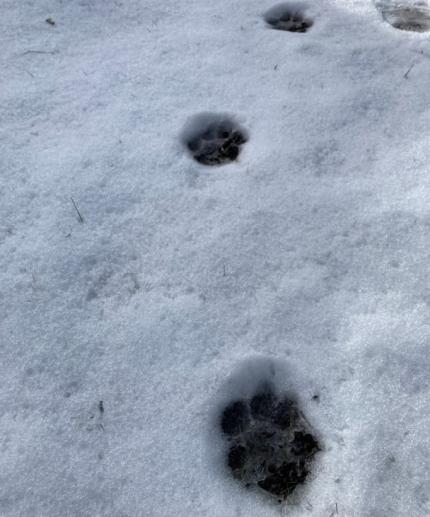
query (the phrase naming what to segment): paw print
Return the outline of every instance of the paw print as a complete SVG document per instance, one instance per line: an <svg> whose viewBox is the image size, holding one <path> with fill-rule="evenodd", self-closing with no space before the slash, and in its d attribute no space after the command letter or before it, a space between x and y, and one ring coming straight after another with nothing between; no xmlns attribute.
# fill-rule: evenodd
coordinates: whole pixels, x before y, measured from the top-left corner
<svg viewBox="0 0 430 517"><path fill-rule="evenodd" d="M248 139L244 130L239 127L234 121L226 116L203 114L194 118L191 124L186 131L184 142L190 152L195 160L205 165L222 165L234 161L238 158L241 147Z"/></svg>
<svg viewBox="0 0 430 517"><path fill-rule="evenodd" d="M425 5L409 5L405 2L392 5L382 2L378 2L377 5L381 13L384 20L392 25L394 28L405 31L422 32L426 32L430 31L430 9Z"/></svg>
<svg viewBox="0 0 430 517"><path fill-rule="evenodd" d="M266 23L274 29L301 33L307 32L312 26L313 22L309 17L305 16L304 12L306 9L306 5L294 4L278 4L266 13L265 18Z"/></svg>
<svg viewBox="0 0 430 517"><path fill-rule="evenodd" d="M299 485L304 483L311 469L314 456L320 449L318 442L309 425L301 413L295 401L285 396L277 396L271 386L263 386L249 399L233 401L224 408L220 421L221 431L228 444L227 463L234 477L244 483L246 487L255 486L277 497L279 502L285 500Z"/></svg>

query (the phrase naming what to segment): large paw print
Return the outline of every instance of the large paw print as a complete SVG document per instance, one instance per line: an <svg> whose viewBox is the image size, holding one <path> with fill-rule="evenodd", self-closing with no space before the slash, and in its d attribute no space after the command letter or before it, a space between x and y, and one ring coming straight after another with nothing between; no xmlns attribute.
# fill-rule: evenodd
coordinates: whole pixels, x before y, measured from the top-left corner
<svg viewBox="0 0 430 517"><path fill-rule="evenodd" d="M278 397L270 386L263 386L251 398L232 402L225 408L222 414L220 424L222 432L229 444L227 463L234 476L248 487L255 486L277 497L280 502L288 497L298 485L303 484L310 471L314 455L320 450L318 442L309 425L301 414L296 402L285 396Z"/></svg>

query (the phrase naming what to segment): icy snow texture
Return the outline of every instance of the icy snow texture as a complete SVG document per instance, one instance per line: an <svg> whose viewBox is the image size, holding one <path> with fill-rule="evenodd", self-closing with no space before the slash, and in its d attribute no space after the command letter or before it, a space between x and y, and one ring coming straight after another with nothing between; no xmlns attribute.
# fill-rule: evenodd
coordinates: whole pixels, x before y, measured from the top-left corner
<svg viewBox="0 0 430 517"><path fill-rule="evenodd" d="M219 517L280 515L280 507L240 489L208 453L208 425L219 390L242 359L257 354L286 361L301 374L295 382L306 415L324 438L324 450L302 500L284 511L290 516L330 517L337 506L340 517L423 517L430 513L430 378L429 374L430 150L430 51L427 35L397 30L385 23L372 0L319 0L308 4L314 27L304 35L271 30L263 19L272 2L255 0L205 2L201 0L1 0L0 137L0 351L0 515L7 517ZM211 170L194 162L183 148L179 135L188 117L203 111L233 113L251 135L237 162ZM80 223L71 196L85 220Z"/></svg>
<svg viewBox="0 0 430 517"><path fill-rule="evenodd" d="M430 31L430 6L426 0L375 0L375 4L382 14L383 19L399 30L403 30L421 32L426 32Z"/></svg>

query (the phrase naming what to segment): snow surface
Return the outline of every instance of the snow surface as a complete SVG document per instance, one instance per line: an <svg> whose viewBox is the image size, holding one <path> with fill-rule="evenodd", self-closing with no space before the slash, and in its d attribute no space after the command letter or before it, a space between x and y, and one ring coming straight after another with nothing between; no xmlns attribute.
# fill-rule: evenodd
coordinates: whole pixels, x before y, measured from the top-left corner
<svg viewBox="0 0 430 517"><path fill-rule="evenodd" d="M428 34L398 31L384 21L372 0L314 0L305 12L315 23L305 35L269 29L263 17L276 1L246 0L1 0L0 148L0 369L0 515L32 517L168 517L211 516L418 517L430 515L430 284L430 173L430 44ZM288 506L280 506L263 495L248 492L232 479L222 461L214 416L229 384L253 356L295 373L285 379L286 386L299 394L303 411L323 442L311 480ZM204 167L191 159L180 138L188 119L201 112L230 113L250 134L237 162L220 167Z"/></svg>

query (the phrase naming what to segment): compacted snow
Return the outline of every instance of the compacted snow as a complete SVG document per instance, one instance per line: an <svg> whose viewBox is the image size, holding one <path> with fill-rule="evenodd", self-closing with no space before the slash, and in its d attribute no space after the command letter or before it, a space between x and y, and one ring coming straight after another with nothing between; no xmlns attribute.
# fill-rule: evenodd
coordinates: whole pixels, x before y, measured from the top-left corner
<svg viewBox="0 0 430 517"><path fill-rule="evenodd" d="M276 4L263 0L1 0L0 147L0 516L5 517L233 517L309 516L320 517L418 517L430 515L430 200L430 33L398 30L390 24L390 3L367 0L319 0L293 6L308 21L295 32L274 29L266 20ZM277 372L279 386L296 394L302 411L322 446L304 483L283 505L262 492L245 489L228 471L218 417L224 406ZM200 120L213 121L224 118L247 133L245 142L231 141L223 156L234 160L214 167L195 161L183 138Z"/></svg>

